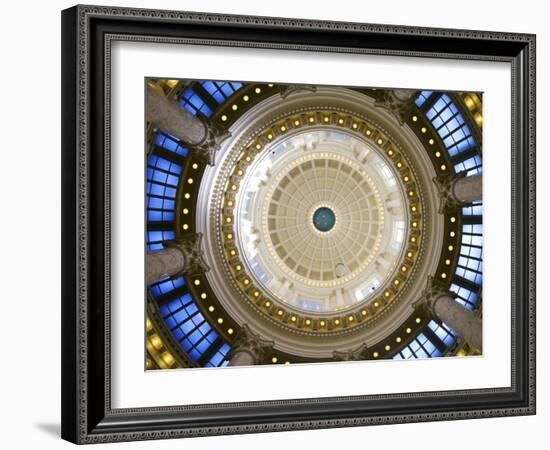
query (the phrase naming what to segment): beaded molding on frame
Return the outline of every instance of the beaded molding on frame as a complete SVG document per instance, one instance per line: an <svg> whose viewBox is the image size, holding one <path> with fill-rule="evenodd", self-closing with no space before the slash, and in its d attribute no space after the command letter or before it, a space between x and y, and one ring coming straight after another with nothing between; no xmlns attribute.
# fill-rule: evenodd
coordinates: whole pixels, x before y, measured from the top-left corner
<svg viewBox="0 0 550 450"><path fill-rule="evenodd" d="M78 266L77 290L78 294L78 351L77 391L79 443L93 443L153 439L309 429L427 421L435 421L531 414L535 412L535 242L535 39L533 35L493 32L322 21L208 14L92 6L78 6L78 66L77 75L78 103L77 133L78 241L76 246ZM529 402L527 407L514 408L410 414L341 419L327 419L269 424L236 426L204 427L110 434L89 434L87 419L87 386L88 268L88 188L89 182L87 158L88 150L87 136L88 74L88 17L98 16L170 19L179 22L201 22L253 25L271 25L280 27L343 31L365 31L429 36L474 38L498 41L525 41L529 43L528 61L530 73L528 98L530 117L527 130L528 138L528 200L529 204L528 227L529 240L528 245L529 267L527 283L529 288L528 307L528 335L529 343L528 366ZM458 55L432 52L375 50L253 43L201 40L189 40L140 36L121 36L111 35L105 37L106 51L106 108L110 107L110 45L113 40L152 42L210 44L264 48L306 49L330 52L440 57L451 57L455 59L473 59L471 55ZM121 414L157 411L168 412L184 411L193 408L207 409L223 406L218 404L159 408L111 409L110 386L110 344L109 340L110 292L106 287L106 359L105 363L107 415L115 416ZM399 394L352 397L358 399L412 398L420 394ZM248 402L248 406L260 405L295 404L298 400L287 400L283 402ZM512 345L512 382L514 387L516 351ZM299 400L303 403L325 402L343 398ZM509 57L487 57L483 60L511 62ZM497 388L486 390L492 392L509 392L511 388ZM110 258L109 239L106 239L106 264ZM512 207L512 227L516 226L517 212ZM439 391L432 395L459 395L455 392ZM107 168L109 163L110 142L106 140ZM514 146L517 132L515 124L512 128L512 141ZM512 91L516 89L515 74L512 70ZM517 158L513 151L512 170L516 168ZM512 257L512 274L516 273L516 263ZM512 319L512 335L515 335L515 321ZM518 106L512 101L512 114ZM461 395L475 392L466 389ZM512 306L518 300L512 295ZM108 137L110 127L107 123L106 132ZM515 191L515 180L511 190ZM110 195L107 188L106 199Z"/></svg>

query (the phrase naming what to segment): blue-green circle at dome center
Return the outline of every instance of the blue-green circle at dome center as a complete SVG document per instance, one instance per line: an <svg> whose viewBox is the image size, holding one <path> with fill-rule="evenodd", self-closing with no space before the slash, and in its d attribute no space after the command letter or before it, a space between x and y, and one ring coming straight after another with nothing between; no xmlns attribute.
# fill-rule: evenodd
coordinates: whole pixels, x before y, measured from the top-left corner
<svg viewBox="0 0 550 450"><path fill-rule="evenodd" d="M315 228L319 231L323 232L327 232L331 230L335 226L336 220L335 214L331 208L325 207L320 207L313 213L313 224Z"/></svg>

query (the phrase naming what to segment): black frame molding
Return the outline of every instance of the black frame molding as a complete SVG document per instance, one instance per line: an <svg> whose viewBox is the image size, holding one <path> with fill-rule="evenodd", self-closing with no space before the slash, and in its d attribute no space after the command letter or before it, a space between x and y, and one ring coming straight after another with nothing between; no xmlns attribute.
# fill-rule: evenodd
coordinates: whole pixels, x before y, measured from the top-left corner
<svg viewBox="0 0 550 450"><path fill-rule="evenodd" d="M321 21L90 6L76 6L62 12L62 438L77 443L88 443L320 428L535 414L535 35ZM509 388L445 391L402 394L281 400L275 401L130 409L112 409L110 398L110 108L110 44L115 40L199 44L281 49L481 60L510 62L512 70L512 384Z"/></svg>

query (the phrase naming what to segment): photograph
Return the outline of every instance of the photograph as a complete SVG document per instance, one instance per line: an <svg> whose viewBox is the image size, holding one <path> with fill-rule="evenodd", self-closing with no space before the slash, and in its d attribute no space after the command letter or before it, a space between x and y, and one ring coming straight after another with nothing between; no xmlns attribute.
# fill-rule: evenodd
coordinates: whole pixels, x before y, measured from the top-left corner
<svg viewBox="0 0 550 450"><path fill-rule="evenodd" d="M483 92L438 91L427 86L411 89L242 81L145 78L144 174L145 206L145 366L147 370L387 360L394 360L398 372L404 359L483 356Z"/></svg>

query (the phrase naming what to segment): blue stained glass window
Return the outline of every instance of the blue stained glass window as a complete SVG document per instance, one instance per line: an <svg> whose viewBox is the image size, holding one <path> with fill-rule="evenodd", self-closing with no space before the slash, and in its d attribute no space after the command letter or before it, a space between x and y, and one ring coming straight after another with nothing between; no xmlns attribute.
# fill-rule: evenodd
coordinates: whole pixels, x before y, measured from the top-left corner
<svg viewBox="0 0 550 450"><path fill-rule="evenodd" d="M428 326L437 337L448 347L454 344L456 340L456 332L447 325L443 323L439 324L432 320L428 324Z"/></svg>
<svg viewBox="0 0 550 450"><path fill-rule="evenodd" d="M482 224L464 224L462 228L462 239L460 249L460 254L456 271L456 275L459 276L476 284L481 285L482 281ZM476 207L469 207L468 209Z"/></svg>
<svg viewBox="0 0 550 450"><path fill-rule="evenodd" d="M187 88L183 93L181 98L179 102L182 106L192 114L196 116L199 113L208 118L212 116L213 112L210 108L205 102L192 88Z"/></svg>
<svg viewBox="0 0 550 450"><path fill-rule="evenodd" d="M472 310L474 306L477 301L478 297L477 293L476 293L465 287L459 285L455 283L451 283L449 290L457 294L459 296L455 300L467 309Z"/></svg>
<svg viewBox="0 0 550 450"><path fill-rule="evenodd" d="M479 203L474 203L470 206L464 207L462 209L462 215L465 216L481 216L483 213L483 206L481 202L477 202Z"/></svg>
<svg viewBox="0 0 550 450"><path fill-rule="evenodd" d="M164 230L166 231L149 231L146 233L147 243L147 251L153 251L160 250L164 248L163 241L173 240L175 237L175 231L170 231Z"/></svg>
<svg viewBox="0 0 550 450"><path fill-rule="evenodd" d="M151 293L154 297L158 297L166 294L180 287L182 287L186 284L182 276L177 278L171 279L164 281L160 282L150 286Z"/></svg>
<svg viewBox="0 0 550 450"><path fill-rule="evenodd" d="M189 152L188 148L181 145L181 141L176 137L168 133L163 131L158 131L154 139L155 145L172 152L183 157L187 156Z"/></svg>
<svg viewBox="0 0 550 450"><path fill-rule="evenodd" d="M393 357L393 359L405 359L428 358L436 357L441 356L441 353L431 340L423 333L421 331L410 344L404 348Z"/></svg>
<svg viewBox="0 0 550 450"><path fill-rule="evenodd" d="M422 91L419 95L415 101L416 105L419 107L424 104L427 99L432 95L432 91Z"/></svg>
<svg viewBox="0 0 550 450"><path fill-rule="evenodd" d="M426 117L429 119L441 138L451 157L455 156L460 153L474 147L475 142L470 130L462 116L447 94L443 94L426 113Z"/></svg>
<svg viewBox="0 0 550 450"><path fill-rule="evenodd" d="M176 189L182 169L180 165L171 162L154 154L148 157L146 195L147 193L147 217L149 222L164 221L173 221L175 216L175 205Z"/></svg>
<svg viewBox="0 0 550 450"><path fill-rule="evenodd" d="M480 174L482 173L482 161L480 155L476 155L469 158L464 161L458 163L454 165L455 172L457 173L466 171L467 172L466 176L470 176Z"/></svg>
<svg viewBox="0 0 550 450"><path fill-rule="evenodd" d="M222 104L232 95L242 87L242 83L236 82L214 81L203 81L199 83L202 85L202 86L218 104Z"/></svg>

